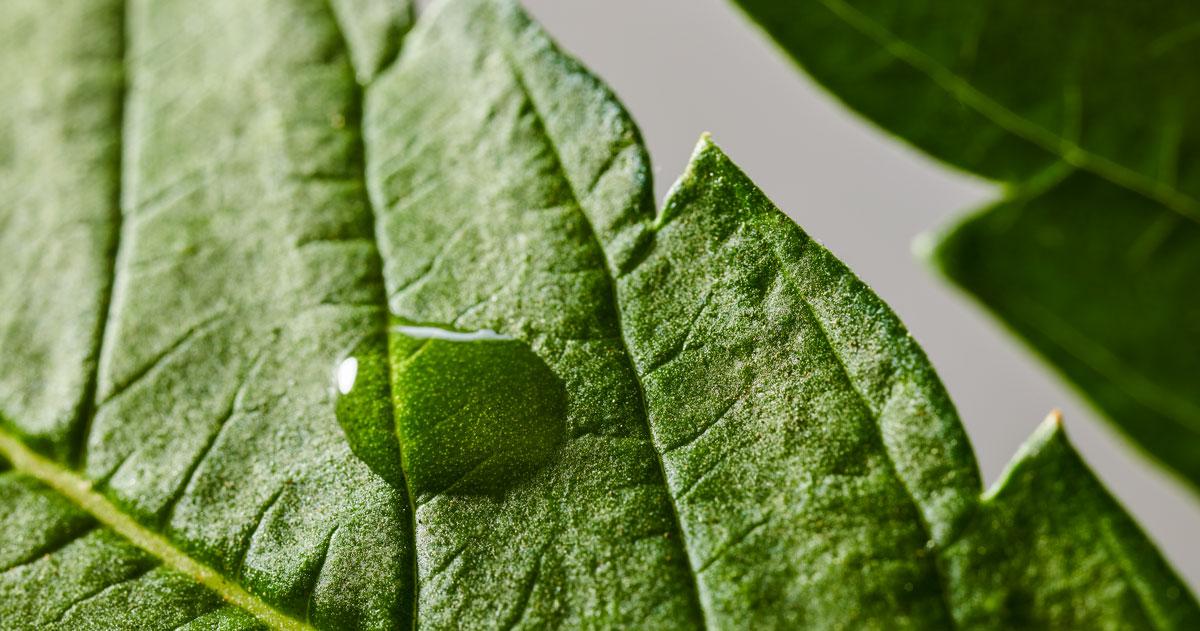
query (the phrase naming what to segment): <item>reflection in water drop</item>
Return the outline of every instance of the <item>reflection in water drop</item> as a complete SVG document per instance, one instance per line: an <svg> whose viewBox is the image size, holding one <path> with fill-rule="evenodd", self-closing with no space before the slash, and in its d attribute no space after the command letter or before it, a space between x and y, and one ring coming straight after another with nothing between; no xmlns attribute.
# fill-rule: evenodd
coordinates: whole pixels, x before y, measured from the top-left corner
<svg viewBox="0 0 1200 631"><path fill-rule="evenodd" d="M565 430L566 396L562 382L526 343L490 331L460 332L435 327L400 325L391 330L391 403L384 411L378 402L387 400L387 347L380 339L367 342L339 365L336 376L339 392L338 417L356 455L395 485L401 466L412 493L421 502L436 494L497 494L533 473L552 457L563 440Z"/></svg>
<svg viewBox="0 0 1200 631"><path fill-rule="evenodd" d="M489 329L485 329L469 332L463 332L429 326L396 325L393 330L407 337L421 339L436 339L450 341L464 342L490 340L513 340L514 338L502 335Z"/></svg>
<svg viewBox="0 0 1200 631"><path fill-rule="evenodd" d="M357 377L358 366L358 362L357 358L352 356L345 359L339 366L337 372L337 381L339 394L346 395L350 393Z"/></svg>

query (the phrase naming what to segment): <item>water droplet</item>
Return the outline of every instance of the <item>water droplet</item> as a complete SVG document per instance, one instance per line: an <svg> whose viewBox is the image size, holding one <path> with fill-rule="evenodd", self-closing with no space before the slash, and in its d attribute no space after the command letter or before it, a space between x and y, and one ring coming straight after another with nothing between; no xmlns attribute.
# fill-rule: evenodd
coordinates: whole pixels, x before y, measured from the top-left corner
<svg viewBox="0 0 1200 631"><path fill-rule="evenodd" d="M338 394L336 414L354 454L373 470L396 488L403 488L404 482L390 394L387 337L381 333L365 340L356 347L351 354L340 362L335 370L334 379Z"/></svg>
<svg viewBox="0 0 1200 631"><path fill-rule="evenodd" d="M441 493L496 495L532 474L555 454L565 435L566 394L562 382L526 343L488 330L465 332L435 327L403 324L392 327L387 340L381 335L366 341L337 366L334 377L338 393L337 415L355 454L394 486L406 482L419 501Z"/></svg>
<svg viewBox="0 0 1200 631"><path fill-rule="evenodd" d="M394 327L391 338L393 358L393 393L396 425L405 461L405 470L414 495L420 498L442 493L465 494L496 494L530 475L552 458L564 436L566 399L563 383L526 343L491 331L457 332L435 327L402 325Z"/></svg>

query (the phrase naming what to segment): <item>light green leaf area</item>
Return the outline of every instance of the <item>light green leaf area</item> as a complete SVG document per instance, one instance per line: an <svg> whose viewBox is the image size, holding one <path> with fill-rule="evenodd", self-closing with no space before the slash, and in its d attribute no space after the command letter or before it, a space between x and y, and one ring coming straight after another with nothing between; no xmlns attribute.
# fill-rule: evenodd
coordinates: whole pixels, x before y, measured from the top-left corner
<svg viewBox="0 0 1200 631"><path fill-rule="evenodd" d="M993 311L1057 369L1132 440L1194 486L1200 486L1200 335L1200 297L1193 289L1200 270L1200 134L1194 113L1200 105L1195 59L1200 52L1200 13L1195 4L1163 1L1124 3L903 2L894 0L736 0L748 14L833 95L887 131L948 164L1010 185L1004 200L965 219L938 237L928 251L936 267Z"/></svg>
<svg viewBox="0 0 1200 631"><path fill-rule="evenodd" d="M968 440L936 375L894 314L838 261L775 208L706 137L660 212L653 209L649 163L635 127L607 89L564 54L510 0L447 0L428 10L400 44L408 13L367 2L138 0L129 4L74 0L74 23L37 9L11 13L55 37L0 40L4 60L28 71L4 76L3 111L42 117L40 136L6 136L1 222L37 233L0 251L0 270L33 268L56 247L72 258L3 285L1 340L22 359L0 370L0 628L642 628L941 628L966 627L1191 628L1200 623L1200 608L1145 537L1103 490L1052 421L1032 440L999 487L983 496ZM125 78L103 84L122 105L96 113L93 97L19 109L29 95L98 68ZM80 52L84 34L119 46ZM26 133L23 121L4 116L4 128Z"/></svg>

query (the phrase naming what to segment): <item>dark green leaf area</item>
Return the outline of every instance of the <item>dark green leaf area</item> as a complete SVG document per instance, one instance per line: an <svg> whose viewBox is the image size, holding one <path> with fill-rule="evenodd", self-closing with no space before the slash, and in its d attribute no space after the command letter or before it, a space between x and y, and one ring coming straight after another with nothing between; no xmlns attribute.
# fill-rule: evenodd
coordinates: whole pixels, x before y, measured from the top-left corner
<svg viewBox="0 0 1200 631"><path fill-rule="evenodd" d="M636 236L633 217L649 216L649 166L632 123L599 82L561 54L513 1L469 0L437 3L424 12L398 60L367 91L364 109L367 185L376 208L376 231L390 313L411 323L436 323L457 331L492 331L526 343L554 371L567 393L563 440L538 470L515 474L503 494L449 492L430 497L425 487L413 495L419 593L418 626L425 628L670 628L699 626L701 616L686 554L647 425L636 377L624 344L604 242ZM431 375L428 390L446 398L464 387L462 378ZM520 450L529 450L537 433L527 415L519 419ZM407 409L404 392L425 369L422 362L392 391ZM439 449L437 442L408 443L432 438L419 433L404 440L411 452ZM413 350L394 335L392 353L399 361ZM418 463L404 462L415 490L422 485ZM448 402L430 406L429 414L446 412ZM519 453L523 468L540 457ZM493 382L492 392L508 392Z"/></svg>
<svg viewBox="0 0 1200 631"><path fill-rule="evenodd" d="M1130 420L1121 428L1142 446L1191 482L1200 483L1200 353L1189 350L1200 341L1200 294L1193 290L1200 265L1200 226L1163 210L1159 205L1084 171L1064 172L1058 180L1021 190L956 226L940 239L930 257L951 280L968 288L1090 396L1097 406L1112 418Z"/></svg>
<svg viewBox="0 0 1200 631"><path fill-rule="evenodd" d="M421 338L395 332L393 336L393 377L396 425L409 483L416 501L442 494L498 494L547 463L565 437L566 389L558 377L523 341L489 336L458 335L450 338Z"/></svg>
<svg viewBox="0 0 1200 631"><path fill-rule="evenodd" d="M894 0L736 0L808 72L845 103L885 129L945 162L991 178L1008 181L1027 180L1061 159L1173 204L1195 220L1200 189L1200 162L1192 149L1200 139L1200 130L1191 114L1200 99L1200 83L1193 69L1199 46L1196 4L1166 1L1089 4L1074 2L905 2Z"/></svg>
<svg viewBox="0 0 1200 631"><path fill-rule="evenodd" d="M782 214L715 144L705 138L667 201L655 228L655 246L639 266L618 281L632 350L641 374L652 427L697 572L703 602L715 627L786 628L948 628L954 623L939 576L938 551L974 508L980 487L969 443L943 388L918 347L886 305L829 252Z"/></svg>

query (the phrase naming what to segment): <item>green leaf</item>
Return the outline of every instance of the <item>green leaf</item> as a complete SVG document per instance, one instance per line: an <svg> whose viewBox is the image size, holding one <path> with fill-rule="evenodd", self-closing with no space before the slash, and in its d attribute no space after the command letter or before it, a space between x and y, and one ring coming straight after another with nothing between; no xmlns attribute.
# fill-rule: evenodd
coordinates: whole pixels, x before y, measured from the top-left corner
<svg viewBox="0 0 1200 631"><path fill-rule="evenodd" d="M449 0L425 13L392 62L405 16L350 25L362 3L140 0L125 8L98 0L76 0L75 33L29 41L1 40L6 60L39 53L55 62L3 77L20 88L0 92L8 113L56 73L124 72L124 81L103 83L123 105L87 128L77 123L99 101L83 97L32 110L54 134L13 141L4 170L3 222L27 222L45 235L0 251L0 269L21 269L55 247L80 257L4 287L5 349L37 340L54 346L0 372L9 392L26 393L50 377L79 375L37 406L15 394L0 396L0 589L0 628L190 628L707 627L1197 626L1200 608L1140 531L1096 482L1052 421L1031 443L1000 487L983 497L967 438L936 375L892 312L838 261L791 222L706 138L660 212L653 210L649 163L633 123L606 89L564 54L510 0ZM103 197L75 177L27 164L49 154L106 183ZM42 178L34 193L50 211L31 215L15 193L17 176ZM31 3L16 18L58 34L63 19ZM62 219L66 196L97 195L87 219ZM84 34L125 44L83 55ZM59 404L58 426L34 413ZM97 264L113 275L78 279ZM74 298L95 296L81 316Z"/></svg>
<svg viewBox="0 0 1200 631"><path fill-rule="evenodd" d="M104 515L124 515L170 542L172 555L188 559L254 595L260 610L325 628L388 628L412 611L412 553L408 501L351 453L334 417L331 360L380 328L386 316L369 208L363 186L359 118L361 95L335 16L324 2L224 2L72 0L54 12L38 1L6 5L4 49L4 126L12 131L3 162L3 365L1 409L8 431L61 462L61 487L86 479L108 502L92 515L114 528ZM132 628L174 627L151 609L126 625ZM16 609L0 612L1 627L40 627ZM72 594L47 591L37 595L49 612ZM403 4L379 0L398 26L406 21ZM217 581L203 584L231 599Z"/></svg>
<svg viewBox="0 0 1200 631"><path fill-rule="evenodd" d="M1193 70L1200 43L1200 13L1193 4L1166 2L1117 3L901 2L889 0L736 0L804 69L846 104L886 130L948 164L1010 185L1006 199L969 217L937 238L929 253L938 269L986 305L1055 367L1130 438L1194 486L1200 486L1200 298L1192 288L1200 269L1200 130L1192 115L1200 104L1200 85Z"/></svg>

